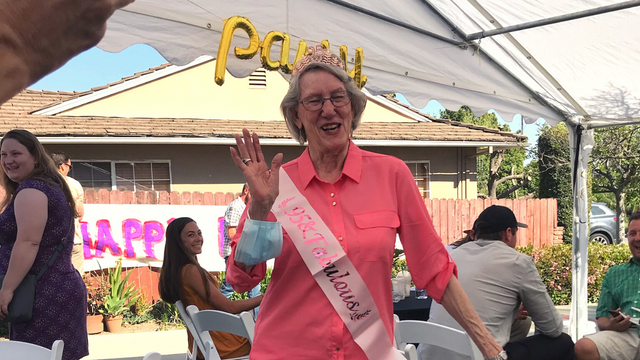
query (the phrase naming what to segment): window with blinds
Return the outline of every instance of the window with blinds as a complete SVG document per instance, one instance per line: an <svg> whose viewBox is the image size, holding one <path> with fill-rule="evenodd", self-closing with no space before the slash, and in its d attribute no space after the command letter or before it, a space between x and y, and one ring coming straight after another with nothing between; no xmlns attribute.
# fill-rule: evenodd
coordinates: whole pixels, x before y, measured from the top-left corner
<svg viewBox="0 0 640 360"><path fill-rule="evenodd" d="M112 186L111 161L74 161L72 158L72 168L69 173L69 175L81 183L84 189L92 189L96 190L105 189L112 190Z"/></svg>
<svg viewBox="0 0 640 360"><path fill-rule="evenodd" d="M409 161L405 162L410 169L412 173L417 186L423 198L430 198L430 165L429 161Z"/></svg>
<svg viewBox="0 0 640 360"><path fill-rule="evenodd" d="M138 162L122 161L72 161L73 168L69 175L79 181L82 185L84 189L90 189L98 190L103 188L107 189L138 191L171 191L171 170L169 161L142 161Z"/></svg>

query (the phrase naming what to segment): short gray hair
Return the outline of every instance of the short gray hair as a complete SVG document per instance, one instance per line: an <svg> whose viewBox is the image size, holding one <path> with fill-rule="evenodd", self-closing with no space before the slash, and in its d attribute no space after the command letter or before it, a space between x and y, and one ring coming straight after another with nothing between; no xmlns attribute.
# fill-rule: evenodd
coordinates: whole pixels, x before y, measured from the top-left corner
<svg viewBox="0 0 640 360"><path fill-rule="evenodd" d="M281 103L280 108L288 129L292 137L302 145L307 141L306 133L300 130L295 124L295 120L297 116L297 110L299 103L300 89L300 85L299 81L302 75L311 71L326 71L341 80L350 96L351 106L354 116L352 123L351 134L359 126L367 101L367 97L355 84L352 78L343 70L335 66L319 62L313 62L308 65L299 73L292 77L288 91Z"/></svg>

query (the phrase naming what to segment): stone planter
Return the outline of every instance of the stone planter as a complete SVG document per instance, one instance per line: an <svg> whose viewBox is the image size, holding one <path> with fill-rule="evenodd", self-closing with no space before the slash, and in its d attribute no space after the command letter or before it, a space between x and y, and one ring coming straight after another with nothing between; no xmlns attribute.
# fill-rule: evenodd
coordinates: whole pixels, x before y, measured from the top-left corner
<svg viewBox="0 0 640 360"><path fill-rule="evenodd" d="M99 314L100 315L87 315L87 333L90 334L98 334L102 332L103 330L103 315Z"/></svg>
<svg viewBox="0 0 640 360"><path fill-rule="evenodd" d="M117 333L120 332L123 318L123 315L119 315L115 316L104 315L104 322L106 326L106 331L113 333Z"/></svg>

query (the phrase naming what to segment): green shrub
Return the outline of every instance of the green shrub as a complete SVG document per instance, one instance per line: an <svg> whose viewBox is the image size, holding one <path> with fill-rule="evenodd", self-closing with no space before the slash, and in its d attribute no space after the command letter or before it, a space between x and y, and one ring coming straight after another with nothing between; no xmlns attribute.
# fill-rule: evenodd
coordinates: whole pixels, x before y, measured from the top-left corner
<svg viewBox="0 0 640 360"><path fill-rule="evenodd" d="M272 272L272 268L267 268L267 270L264 278L261 282L260 284L261 288L260 287L261 294L265 294L268 285L271 279ZM240 294L235 292L231 295L230 300L237 300L248 299L248 292L242 293ZM219 279L221 285L225 277L225 272L220 272Z"/></svg>
<svg viewBox="0 0 640 360"><path fill-rule="evenodd" d="M572 277L571 270L572 248L570 244L562 244L534 249L531 245L516 248L520 252L532 256L541 277L554 304L559 305L565 305L570 303L571 299ZM611 266L624 263L630 259L631 255L627 244L615 245L589 244L588 251L588 289L588 301L595 303L599 300L601 285L605 274Z"/></svg>

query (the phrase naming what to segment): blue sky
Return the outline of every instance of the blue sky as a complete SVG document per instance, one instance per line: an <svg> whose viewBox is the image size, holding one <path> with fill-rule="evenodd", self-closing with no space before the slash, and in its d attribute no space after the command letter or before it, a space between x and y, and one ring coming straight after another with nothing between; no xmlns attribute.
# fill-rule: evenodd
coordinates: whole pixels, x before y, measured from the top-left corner
<svg viewBox="0 0 640 360"><path fill-rule="evenodd" d="M167 61L154 49L147 45L139 44L130 47L119 53L111 53L103 51L97 48L93 48L75 57L62 67L29 87L38 90L86 91L94 87L101 86L141 71L163 64ZM537 138L538 126L544 122L540 120L535 124L525 124L523 133L529 137L529 143L534 144ZM439 116L440 110L444 109L437 101L432 100L422 111L436 117ZM515 132L520 130L521 123L518 115L509 125L510 129ZM405 98L399 93L398 100L408 104ZM504 124L506 122L498 115L499 121Z"/></svg>

